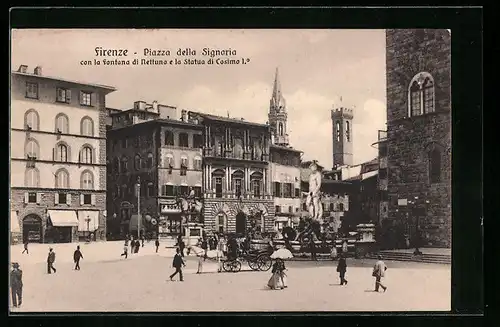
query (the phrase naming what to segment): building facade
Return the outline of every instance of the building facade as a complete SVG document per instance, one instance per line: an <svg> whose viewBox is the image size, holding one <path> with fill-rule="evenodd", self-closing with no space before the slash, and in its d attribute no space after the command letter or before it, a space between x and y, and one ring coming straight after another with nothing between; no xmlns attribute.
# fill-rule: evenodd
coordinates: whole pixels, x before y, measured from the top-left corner
<svg viewBox="0 0 500 327"><path fill-rule="evenodd" d="M11 73L11 122L10 137L12 144L22 144L22 146L12 146L10 151L11 163L11 219L17 220L23 239L27 239L31 242L70 242L92 235L97 239L105 239L106 233L106 117L105 96L116 89L108 86L78 82L43 75L41 67L36 67L33 73L28 72L28 66L22 65L19 70Z"/></svg>
<svg viewBox="0 0 500 327"><path fill-rule="evenodd" d="M174 237L182 233L182 226L191 219L201 223L199 214L183 215L177 198L189 196L193 192L197 200L201 199L202 177L202 163L203 129L201 125L187 122L185 113L181 119L175 119L177 115L175 107L161 105L156 103L149 104L138 100L131 109L111 114L113 124L108 133L109 149L109 184L108 193L112 199L109 203L109 210L114 217L113 232L121 237L139 232L158 233L160 237L170 236Z"/></svg>
<svg viewBox="0 0 500 327"><path fill-rule="evenodd" d="M263 233L272 231L274 227L274 204L271 191L271 182L269 166L270 129L268 124L260 124L248 122L242 119L234 119L194 112L188 112L188 121L197 124L201 124L204 129L203 170L203 188L204 202L203 206L204 226L208 232L234 233L242 235L252 230Z"/></svg>
<svg viewBox="0 0 500 327"><path fill-rule="evenodd" d="M389 204L389 219L393 219L398 224L403 225L412 243L418 242L422 246L451 246L451 35L447 30L429 29L410 30L398 29L388 29L386 33L387 105L387 136L389 176L388 180Z"/></svg>

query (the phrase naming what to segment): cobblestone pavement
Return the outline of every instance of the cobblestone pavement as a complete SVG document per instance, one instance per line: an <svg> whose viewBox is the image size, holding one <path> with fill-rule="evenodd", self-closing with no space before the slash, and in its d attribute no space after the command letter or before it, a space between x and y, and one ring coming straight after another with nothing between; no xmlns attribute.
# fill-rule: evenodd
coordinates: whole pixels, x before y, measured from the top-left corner
<svg viewBox="0 0 500 327"><path fill-rule="evenodd" d="M20 256L22 248L12 247L11 260L20 262L24 277L23 304L21 308L13 308L14 312L101 311L368 311L449 311L451 304L451 270L449 265L386 262L389 267L385 281L388 288L386 293L374 293L374 280L371 276L372 260L350 260L346 278L350 281L347 286L339 286L334 262L287 262L289 281L289 286L286 290L274 291L267 289L266 284L271 272L244 271L237 273L216 273L217 265L214 261L207 261L204 266L205 274L195 274L198 260L194 257L186 258L185 282L170 282L168 276L173 270L171 265L173 250L161 248L159 254L155 254L153 242L141 249L139 255L133 255L126 259L120 258L123 242L108 242L83 246L84 259L81 263L82 271L74 271L71 259L75 245L52 245L57 254L56 264L57 274L47 275L45 258L49 245L35 245L29 256Z"/></svg>

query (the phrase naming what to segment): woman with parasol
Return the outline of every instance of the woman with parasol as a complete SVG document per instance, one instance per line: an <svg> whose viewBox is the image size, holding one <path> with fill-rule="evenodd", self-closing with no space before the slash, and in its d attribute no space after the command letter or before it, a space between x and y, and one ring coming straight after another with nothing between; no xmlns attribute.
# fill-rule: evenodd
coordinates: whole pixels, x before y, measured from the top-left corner
<svg viewBox="0 0 500 327"><path fill-rule="evenodd" d="M274 252L271 256L272 259L276 259L272 269L273 274L268 282L268 286L272 289L280 289L287 288L287 276L285 272L287 270L284 261L285 259L289 259L293 257L292 253L287 249L281 248Z"/></svg>

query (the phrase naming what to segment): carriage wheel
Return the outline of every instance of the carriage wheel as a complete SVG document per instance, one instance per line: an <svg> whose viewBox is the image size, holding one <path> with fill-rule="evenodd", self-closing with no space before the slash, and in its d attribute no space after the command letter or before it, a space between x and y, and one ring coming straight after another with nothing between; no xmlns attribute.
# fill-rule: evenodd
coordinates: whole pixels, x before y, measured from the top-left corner
<svg viewBox="0 0 500 327"><path fill-rule="evenodd" d="M231 271L233 272L237 272L241 271L241 264L238 260L234 260L231 264Z"/></svg>
<svg viewBox="0 0 500 327"><path fill-rule="evenodd" d="M259 265L259 269L262 271L268 271L272 266L272 261L270 257L268 256L262 256L257 259Z"/></svg>
<svg viewBox="0 0 500 327"><path fill-rule="evenodd" d="M252 270L257 271L259 270L259 262L256 260L249 260L248 263L249 266Z"/></svg>
<svg viewBox="0 0 500 327"><path fill-rule="evenodd" d="M231 266L232 268L232 261L223 261L222 267L223 265L223 270L227 272L231 272L232 271Z"/></svg>

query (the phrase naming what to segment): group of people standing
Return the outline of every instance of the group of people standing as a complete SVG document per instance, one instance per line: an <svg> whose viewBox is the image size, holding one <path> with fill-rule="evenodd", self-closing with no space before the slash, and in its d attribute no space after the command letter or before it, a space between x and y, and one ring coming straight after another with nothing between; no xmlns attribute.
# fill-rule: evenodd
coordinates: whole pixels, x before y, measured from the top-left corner
<svg viewBox="0 0 500 327"><path fill-rule="evenodd" d="M133 254L137 254L139 251L140 247L144 247L145 240L144 236L141 236L140 241L139 239L135 239L132 237L130 237L130 253ZM125 256L125 258L128 258L129 239L127 238L124 243L123 254L122 252L121 256ZM156 250L156 252L158 252L159 242L158 238L155 242Z"/></svg>

